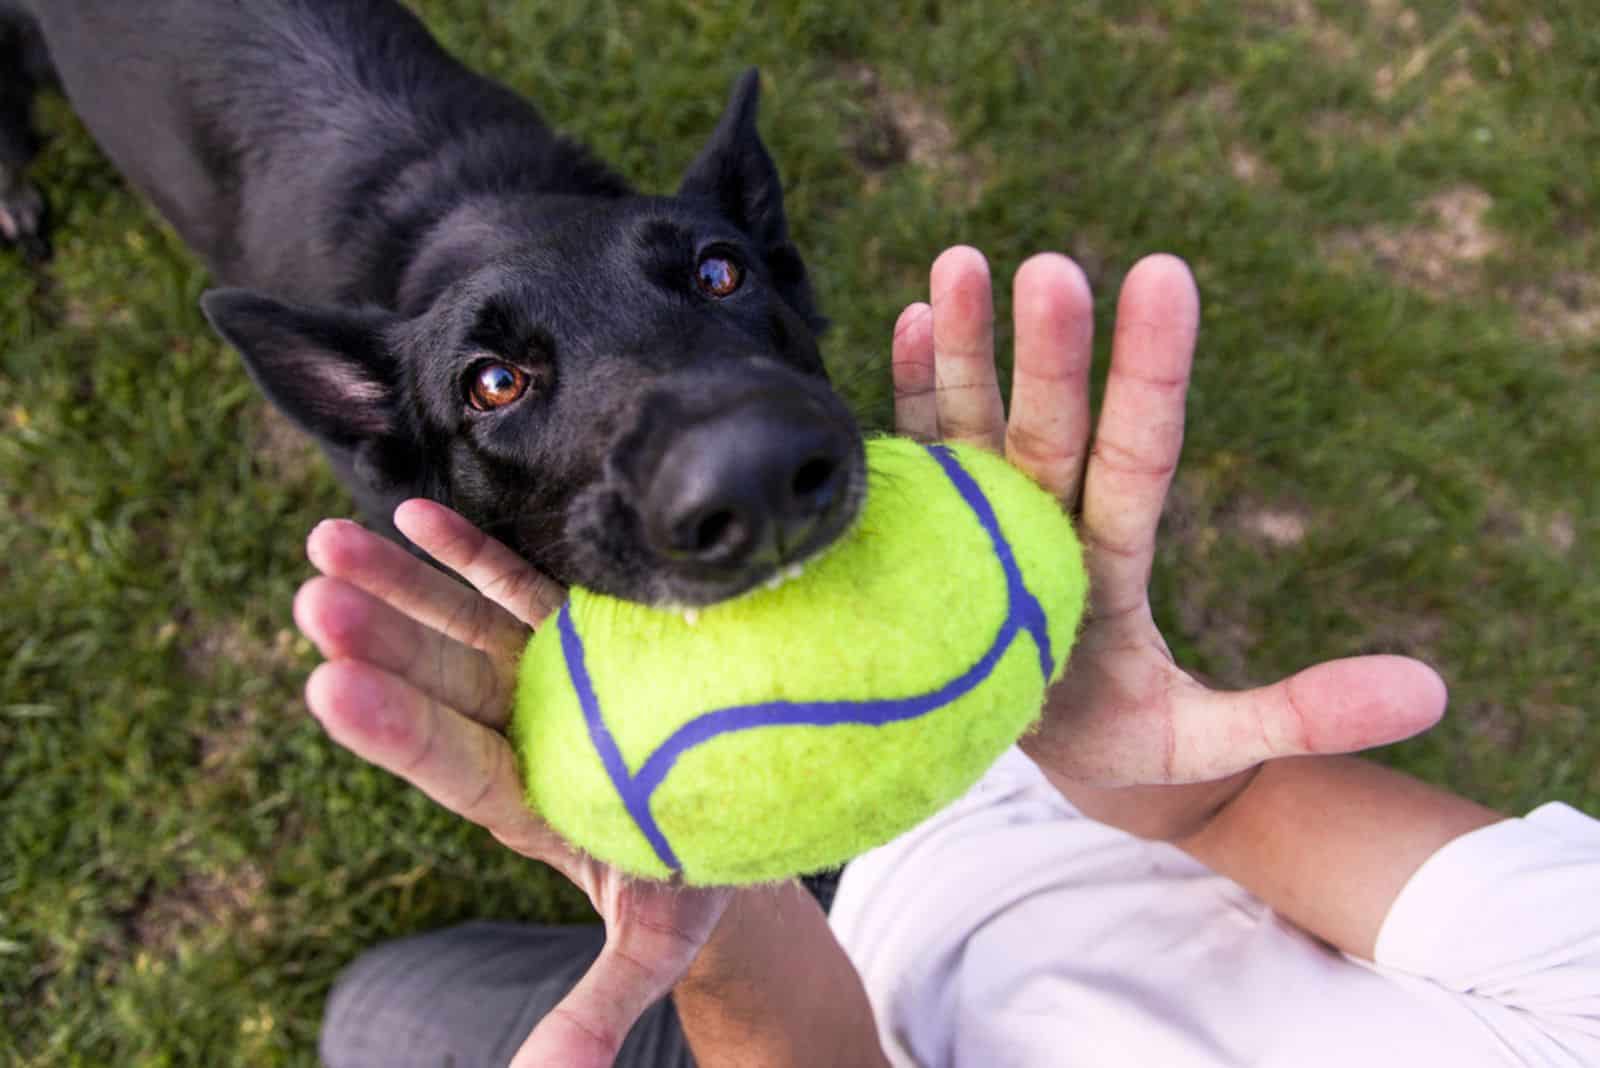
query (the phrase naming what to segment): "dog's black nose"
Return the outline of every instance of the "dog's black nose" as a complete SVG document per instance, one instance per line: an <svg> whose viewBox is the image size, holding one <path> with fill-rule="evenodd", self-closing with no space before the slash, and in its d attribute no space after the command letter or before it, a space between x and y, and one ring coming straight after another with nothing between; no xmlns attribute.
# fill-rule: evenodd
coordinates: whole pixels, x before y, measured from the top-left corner
<svg viewBox="0 0 1600 1068"><path fill-rule="evenodd" d="M668 559L714 568L730 577L775 568L813 552L837 530L826 530L846 506L847 467L853 438L845 428L835 427L803 408L784 403L748 403L677 432L666 450L643 500L645 531L656 551Z"/></svg>

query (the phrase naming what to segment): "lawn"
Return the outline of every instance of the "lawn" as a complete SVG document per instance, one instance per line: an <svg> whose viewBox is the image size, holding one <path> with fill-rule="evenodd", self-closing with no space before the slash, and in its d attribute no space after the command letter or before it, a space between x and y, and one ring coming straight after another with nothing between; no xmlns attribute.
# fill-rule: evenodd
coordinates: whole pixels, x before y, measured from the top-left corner
<svg viewBox="0 0 1600 1068"><path fill-rule="evenodd" d="M975 5L935 2L869 4L420 0L417 6L450 49L529 96L646 189L668 190L714 122L734 74L759 63L767 83L762 127L787 182L790 217L835 327L825 345L835 376L869 425L889 419L888 330L900 306L922 295L928 261L949 242L976 243L1005 275L1032 249L1075 254L1095 282L1105 325L1122 274L1142 252L1170 249L1193 263L1206 307L1185 452L1154 580L1157 614L1181 662L1227 686L1262 682L1329 655L1389 650L1427 658L1453 687L1448 721L1384 759L1513 813L1549 797L1600 809L1600 657L1600 12L1584 0L1191 2ZM235 356L209 335L196 308L205 273L111 171L59 98L43 107L51 142L36 172L60 219L58 258L41 274L0 253L0 1062L16 1065L311 1065L321 1000L341 964L379 940L472 917L580 920L581 896L332 746L303 712L299 686L316 659L288 618L308 529L349 506L315 453L259 400Z"/></svg>

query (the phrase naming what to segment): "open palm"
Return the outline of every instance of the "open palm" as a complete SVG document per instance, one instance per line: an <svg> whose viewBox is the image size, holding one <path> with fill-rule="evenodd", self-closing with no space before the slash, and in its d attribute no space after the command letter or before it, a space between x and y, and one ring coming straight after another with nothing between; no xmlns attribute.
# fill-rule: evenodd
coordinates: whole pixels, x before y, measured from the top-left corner
<svg viewBox="0 0 1600 1068"><path fill-rule="evenodd" d="M1149 256L1130 271L1120 296L1110 369L1097 427L1091 435L1089 393L1093 316L1090 290L1080 270L1064 256L1038 255L1021 266L1014 281L1015 359L1009 421L999 392L994 365L991 283L986 261L974 248L953 248L936 260L930 279L932 303L908 306L895 329L894 370L898 429L912 437L963 441L1003 453L1076 513L1091 578L1090 608L1067 672L1052 692L1040 728L1023 744L1076 801L1098 789L1210 782L1238 774L1272 757L1360 750L1411 735L1435 722L1443 711L1444 687L1431 668L1410 659L1380 656L1331 661L1262 689L1233 693L1209 690L1176 665L1151 616L1148 591L1157 527L1183 439L1184 405L1199 317L1198 297L1187 266L1171 256Z"/></svg>
<svg viewBox="0 0 1600 1068"><path fill-rule="evenodd" d="M415 544L472 583L470 590L352 522L328 521L315 528L308 541L308 555L323 575L304 584L295 601L295 619L328 660L307 681L308 706L333 738L359 756L404 778L452 811L484 827L507 847L553 866L586 892L607 927L604 951L583 979L523 1045L512 1065L610 1066L634 1021L681 978L713 931L731 897L731 890L694 890L631 879L569 846L527 809L512 749L503 732L509 717L517 661L531 631L563 601L565 592L452 511L418 499L400 506L395 523Z"/></svg>

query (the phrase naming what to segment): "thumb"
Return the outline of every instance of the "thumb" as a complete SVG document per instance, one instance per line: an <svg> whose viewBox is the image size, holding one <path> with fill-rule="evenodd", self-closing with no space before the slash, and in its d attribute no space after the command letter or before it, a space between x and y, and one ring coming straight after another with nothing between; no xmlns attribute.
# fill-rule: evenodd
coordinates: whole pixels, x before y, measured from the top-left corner
<svg viewBox="0 0 1600 1068"><path fill-rule="evenodd" d="M617 942L609 938L598 958L570 993L541 1021L513 1058L510 1068L610 1068L633 1025L654 1002L666 995L687 967L664 971L652 968L621 948Z"/></svg>
<svg viewBox="0 0 1600 1068"><path fill-rule="evenodd" d="M590 894L608 917L606 945L582 979L538 1025L513 1058L510 1068L610 1068L631 1028L651 1005L666 995L688 971L731 901L731 891L717 889L690 890L671 885L604 880L598 899L594 890Z"/></svg>
<svg viewBox="0 0 1600 1068"><path fill-rule="evenodd" d="M1241 692L1198 691L1187 695L1175 708L1176 781L1200 781L1224 777L1271 758L1302 755L1347 753L1395 742L1429 729L1442 718L1448 696L1444 682L1434 669L1419 661L1399 656L1367 656L1332 661L1313 666L1271 685Z"/></svg>

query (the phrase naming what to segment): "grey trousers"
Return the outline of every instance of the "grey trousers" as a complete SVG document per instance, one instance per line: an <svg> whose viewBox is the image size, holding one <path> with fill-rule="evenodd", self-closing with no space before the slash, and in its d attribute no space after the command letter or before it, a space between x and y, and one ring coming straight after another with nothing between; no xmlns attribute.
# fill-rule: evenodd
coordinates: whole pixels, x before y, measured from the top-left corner
<svg viewBox="0 0 1600 1068"><path fill-rule="evenodd" d="M604 933L599 925L556 927L476 922L383 944L363 954L342 973L329 996L320 1037L320 1053L326 1068L504 1068L533 1027L577 982L601 950ZM672 1002L668 998L652 1006L630 1032L615 1063L620 1068L695 1068Z"/></svg>

